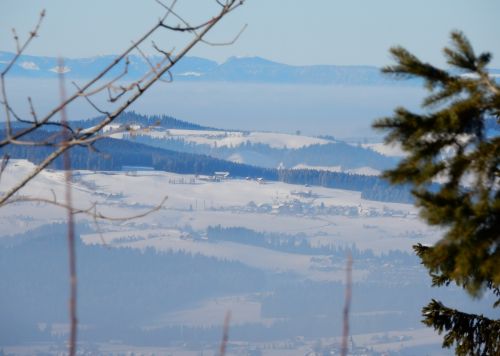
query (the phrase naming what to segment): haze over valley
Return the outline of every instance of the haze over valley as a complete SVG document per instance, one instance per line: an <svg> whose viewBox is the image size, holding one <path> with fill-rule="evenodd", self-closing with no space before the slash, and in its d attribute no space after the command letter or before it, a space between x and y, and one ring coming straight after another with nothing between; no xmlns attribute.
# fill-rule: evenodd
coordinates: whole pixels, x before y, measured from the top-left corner
<svg viewBox="0 0 500 356"><path fill-rule="evenodd" d="M432 294L473 311L487 311L451 290L431 291L427 276L411 250L415 243L433 244L441 233L421 222L407 190L391 188L378 177L381 171L394 165L401 157L401 150L377 144L351 144L328 136L228 130L203 126L166 116L150 117L128 112L103 131L110 136L97 144L100 155L81 148L73 151L73 199L83 208L94 206L103 216L130 217L152 209L166 199L159 210L138 219L116 223L77 215L81 318L80 338L83 349L93 353L122 352L143 343L158 345L153 349L137 348L142 351L179 353L181 349L215 350L226 311L231 310L232 352L293 353L319 348L326 350L338 349L347 255L353 255L352 348L360 352L410 354L437 349L439 338L420 326L418 308ZM22 353L49 350L38 341L62 346L68 331L65 316L65 264L64 210L59 207L28 201L2 207L0 241L2 290L0 315L11 323L2 325L2 343L16 342L18 346L7 349ZM52 168L41 173L20 195L45 199L63 195L64 179L58 160ZM5 150L12 158L2 177L2 189L6 189L38 163L40 151L29 147ZM99 118L74 122L78 127L91 127Z"/></svg>
<svg viewBox="0 0 500 356"><path fill-rule="evenodd" d="M500 351L499 189L500 121L500 34L497 24L500 2L489 0L477 2L451 0L407 2L397 0L357 1L176 0L67 2L56 0L1 0L0 5L0 313L0 356L207 356L446 356L454 354L497 355Z"/></svg>

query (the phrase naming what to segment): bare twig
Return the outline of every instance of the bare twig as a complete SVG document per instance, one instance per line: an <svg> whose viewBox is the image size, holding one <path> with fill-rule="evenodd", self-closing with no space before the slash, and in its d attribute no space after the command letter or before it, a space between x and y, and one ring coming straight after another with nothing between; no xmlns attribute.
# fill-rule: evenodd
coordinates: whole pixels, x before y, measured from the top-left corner
<svg viewBox="0 0 500 356"><path fill-rule="evenodd" d="M146 56L139 46L135 47L145 61L149 66L151 71L147 74L149 74L153 73L156 74L158 69L160 69L163 64L164 64L167 59L170 63L171 61L169 57L167 57L159 63L155 64L152 63L150 59ZM168 83L172 81L172 75L170 71L166 71L169 75L169 80L162 79L161 77L157 80Z"/></svg>
<svg viewBox="0 0 500 356"><path fill-rule="evenodd" d="M33 118L33 122L36 124L38 121L37 115L35 110L34 107L31 97L28 97L28 101L30 108L30 112Z"/></svg>
<svg viewBox="0 0 500 356"><path fill-rule="evenodd" d="M32 179L36 176L54 161L58 157L71 147L68 144L59 148L46 157L36 168L21 180L13 187L5 193L0 199L0 206L4 205L7 201L9 199L18 191L22 188Z"/></svg>
<svg viewBox="0 0 500 356"><path fill-rule="evenodd" d="M130 63L129 56L125 57L125 65L123 71L117 76L99 87L88 92L77 86L79 90L78 89L79 96L86 97L88 97L96 94L110 87L115 83L126 76L128 74L128 70Z"/></svg>
<svg viewBox="0 0 500 356"><path fill-rule="evenodd" d="M120 87L123 92L118 95L120 97L135 88L136 89L120 106L110 113L96 125L93 127L75 134L51 153L31 172L26 176L17 182L17 184L0 197L0 206L2 205L39 173L49 165L58 157L70 148L74 146L81 146L94 142L102 129L114 120L165 74L170 72L171 68L177 64L197 43L201 42L206 34L225 16L241 5L242 1L232 0L228 0L226 4L217 15L208 21L204 22L205 26L201 26L199 31L196 34L175 57L166 57L158 69L154 71L150 71L146 76L135 82L130 87ZM115 66L133 50L159 28L162 28L163 21L169 13L174 14L173 9L167 6L168 12L159 23L154 26L143 36L119 56L107 67L70 97L66 99L43 118L39 118L33 125L28 128L18 131L0 141L0 147L9 144L22 144L23 141L18 141L17 139L40 127L51 123L49 121L52 116L59 112L78 97L83 96L89 88L106 74L109 70ZM99 112L106 112L99 109L92 103ZM8 105L6 110L10 113ZM56 124L65 125L62 122ZM112 99L116 100L119 98L115 97ZM175 14L177 18L181 16ZM110 86L108 86L108 91L110 91ZM144 79L151 76L148 80Z"/></svg>
<svg viewBox="0 0 500 356"><path fill-rule="evenodd" d="M31 42L37 35L43 20L45 16L45 10L42 10L37 23L32 31L30 31L28 39L21 45L15 29L13 29L13 33L16 44L16 53L15 55L2 72L0 76L0 83L2 95L2 102L4 106L6 117L6 123L7 139L12 135L11 120L10 113L12 111L8 100L6 88L5 77L10 70Z"/></svg>
<svg viewBox="0 0 500 356"><path fill-rule="evenodd" d="M95 110L101 114L108 116L110 113L101 109L90 99L90 95L83 95L84 98L94 109ZM79 86L74 82L71 83L79 90L81 90Z"/></svg>
<svg viewBox="0 0 500 356"><path fill-rule="evenodd" d="M352 297L352 266L353 262L351 253L349 253L347 257L346 270L346 275L345 298L345 302L343 310L343 329L341 349L341 355L346 356L348 351L349 326L349 317L350 305Z"/></svg>
<svg viewBox="0 0 500 356"><path fill-rule="evenodd" d="M198 38L200 42L212 46L225 46L230 45L235 43L247 27L247 24L245 24L236 36L232 40L224 42L211 42L206 40L200 36L196 31L204 26L191 26L183 17L179 15L170 8L170 13L184 24L185 27L181 28L180 26L172 27L171 30L182 31L188 31L194 34ZM222 4L220 1L216 0L217 3L228 13L233 11L244 3L244 0L240 0L237 4L232 0L226 1L226 4ZM169 7L163 3L159 0L154 0L159 4L166 9ZM205 25L208 25L213 19L206 22Z"/></svg>
<svg viewBox="0 0 500 356"><path fill-rule="evenodd" d="M15 28L12 28L13 39L14 39L16 46L16 52L20 52L21 49L20 44L19 37Z"/></svg>
<svg viewBox="0 0 500 356"><path fill-rule="evenodd" d="M1 164L0 167L0 180L2 176L2 175L8 164L10 157L8 154L4 154L2 158Z"/></svg>
<svg viewBox="0 0 500 356"><path fill-rule="evenodd" d="M42 118L39 118L38 122L32 126L12 134L13 139L17 139L37 129L45 124L56 114L61 110L63 106L66 106L82 95L96 83L100 80L112 69L117 65L136 48L136 46L142 43L158 30L165 27L165 21L169 14L174 14L173 9L173 5L169 6L161 4L166 9L166 13L162 19L152 27L148 31L121 54L111 63L87 83L81 87L81 90L72 95ZM193 26L199 27L201 31L185 48L189 51L196 43L203 42L203 38L208 31L225 16L241 5L243 1L231 0L227 3L216 16L205 22L200 26ZM10 135L5 139L0 141L0 148L10 143ZM188 51L182 51L175 59L176 62L185 55ZM186 27L194 27L192 26L179 27L170 29L174 31L183 31ZM7 68L10 68L18 57L17 55L14 60L10 62ZM165 70L161 70L162 74L170 70L171 66L168 66ZM160 79L155 76L154 82ZM2 80L5 73L9 71L8 70L2 74ZM179 15L175 14L176 17L181 18ZM11 133L10 126L8 132ZM4 84L1 88L5 88ZM4 100L7 98L4 95Z"/></svg>
<svg viewBox="0 0 500 356"><path fill-rule="evenodd" d="M31 42L38 34L45 12L41 12L38 22L25 42L21 43L15 29L13 30L14 40L16 44L16 53L0 75L0 87L1 95L0 104L4 107L6 123L6 136L0 140L0 148L9 145L48 146L55 148L32 171L18 181L0 197L0 206L23 201L37 201L55 205L67 209L68 229L67 233L70 283L69 312L70 320L69 355L75 356L77 347L77 282L74 215L79 214L87 214L93 218L99 231L98 218L113 221L124 221L145 216L161 208L166 198L158 206L143 213L130 217L112 217L101 214L97 209L97 203L93 203L90 207L83 209L74 207L72 199L72 178L70 149L75 146L86 146L92 149L96 141L107 136L101 130L113 121L148 90L157 81L172 81L171 69L198 43L204 43L212 45L222 45L206 41L204 37L219 21L242 4L244 0L226 0L224 4L220 0L216 0L221 7L219 13L200 24L193 26L172 10L177 0L173 0L170 7L156 0L166 11L162 18L136 41L118 56L107 66L81 87L76 85L77 91L67 98L65 90L64 75L61 70L59 75L60 103L44 116L37 115L30 96L28 100L32 120L26 120L17 115L8 100L5 77L24 52ZM52 191L52 199L17 196L16 194L28 183L60 156L63 156L65 179L65 202L57 201L56 194ZM153 47L165 56L159 63L153 64L140 49L140 45L158 31L164 29L171 31L190 33L192 37L178 53L163 51L153 43ZM83 130L73 130L67 121L66 110L68 105L82 97L96 110L105 117L94 126ZM139 79L126 86L115 84L128 74L129 64L128 56L134 49L138 51L150 66L150 70ZM28 140L25 136L48 125L55 125L61 128L61 138L52 136L38 140ZM93 102L90 97L105 91L109 94L109 102L114 103L123 98L123 100L108 111L102 109ZM225 355L231 313L228 312L225 319L223 337L220 350L221 355ZM103 84L101 82L110 71L118 66L125 59L125 66L122 73ZM29 126L13 132L12 127L12 117ZM171 14L181 21L181 25L173 26L165 22ZM8 162L8 156L4 156L0 168L0 178ZM58 114L62 115L59 123L50 121ZM241 34L243 28L232 41L225 44L232 44ZM163 80L162 75L168 75L170 80ZM61 59L58 66L63 69L64 65ZM118 95L111 95L114 90Z"/></svg>
<svg viewBox="0 0 500 356"><path fill-rule="evenodd" d="M58 201L55 194L52 189L52 199L38 197L24 196L15 196L4 204L8 205L16 203L37 202L56 206L68 210L70 210L73 215L78 215L80 214L88 216L93 219L96 219L110 221L127 221L144 217L163 208L164 205L168 198L169 197L164 197L159 204L141 213L132 215L122 216L112 216L103 214L97 210L97 202L92 203L88 208L76 208L68 204Z"/></svg>
<svg viewBox="0 0 500 356"><path fill-rule="evenodd" d="M77 331L78 322L77 317L77 286L76 263L75 238L74 215L72 212L72 191L71 186L72 176L70 154L69 150L64 150L63 157L65 180L65 191L67 210L67 231L68 251L69 263L70 285L69 311L70 319L69 354L71 356L76 355ZM60 72L59 76L60 94L61 102L64 102L66 97L65 90L64 73ZM66 110L66 106L61 109L61 122L63 125L67 123ZM67 142L67 138L70 132L63 126L62 128L63 142ZM60 58L58 66L63 67L65 63Z"/></svg>
<svg viewBox="0 0 500 356"><path fill-rule="evenodd" d="M226 46L234 44L240 37L246 29L248 26L248 24L244 24L238 33L230 40L223 42L216 42L208 41L203 39L202 38L200 42L212 46Z"/></svg>
<svg viewBox="0 0 500 356"><path fill-rule="evenodd" d="M173 50L169 52L163 50L158 47L154 41L152 41L152 47L157 51L162 54L167 58L170 63L172 63L172 56Z"/></svg>
<svg viewBox="0 0 500 356"><path fill-rule="evenodd" d="M220 346L220 350L219 355L221 356L225 356L227 347L227 345L229 338L229 331L231 315L231 311L229 309L226 313L225 320L224 318L223 333L222 338Z"/></svg>

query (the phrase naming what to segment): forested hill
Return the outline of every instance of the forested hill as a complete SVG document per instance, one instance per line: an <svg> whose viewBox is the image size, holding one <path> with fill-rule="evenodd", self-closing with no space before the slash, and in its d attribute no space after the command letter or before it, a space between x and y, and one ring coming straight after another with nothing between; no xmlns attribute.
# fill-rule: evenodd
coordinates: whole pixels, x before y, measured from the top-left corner
<svg viewBox="0 0 500 356"><path fill-rule="evenodd" d="M347 143L331 137L314 137L283 133L220 129L208 127L185 121L166 115L157 115L147 116L130 111L123 113L114 120L112 124L122 126L116 131L125 132L119 137L115 137L163 149L194 154L200 154L223 160L260 167L271 168L282 166L289 168L308 168L321 167L335 171L341 170L345 171L370 168L374 171L382 171L394 167L400 158L384 155L372 149ZM73 130L87 129L97 125L103 120L102 116L89 119L73 120L69 122ZM13 122L13 128L20 130L27 127L25 123ZM43 130L59 131L61 127L55 126L45 126ZM139 130L128 132L127 127L140 127ZM233 138L237 139L230 144L223 142L227 139L228 143Z"/></svg>
<svg viewBox="0 0 500 356"><path fill-rule="evenodd" d="M408 189L400 187L394 187L377 177L307 169L281 169L265 168L231 162L204 155L172 151L129 141L109 138L105 138L96 142L94 146L96 151L81 147L72 148L71 155L72 168L76 169L110 171L117 171L122 170L124 166L132 166L151 167L157 170L185 174L213 175L217 171L228 171L232 177L239 177L262 178L269 181L283 181L289 183L315 185L333 188L358 191L362 192L362 197L372 200L410 203L412 199ZM26 159L37 164L55 149L51 147L36 147L20 145L10 145L0 149L0 156L6 154L15 159ZM41 140L48 137L51 133L38 130L25 139ZM51 167L59 169L63 168L62 159L58 158ZM5 137L5 132L0 130L0 137Z"/></svg>
<svg viewBox="0 0 500 356"><path fill-rule="evenodd" d="M139 125L143 128L152 127L170 129L206 130L217 131L221 129L204 126L181 120L175 118L167 115L156 115L150 116L139 114L133 111L129 111L123 113L116 118L112 123L123 125ZM94 118L78 120L71 120L69 123L73 129L83 129L93 127L102 121L104 117L100 116ZM19 122L14 122L11 126L15 129L21 129L27 127L27 124ZM44 130L56 131L61 129L59 126L45 126Z"/></svg>
<svg viewBox="0 0 500 356"><path fill-rule="evenodd" d="M125 166L132 166L151 167L157 170L186 174L200 174L213 175L214 171L228 171L235 176L259 176L269 179L275 178L276 174L273 170L221 160L204 155L180 152L157 148L134 142L110 138L104 138L94 143L94 150L83 147L74 147L71 151L72 169L79 169L109 171L120 171ZM8 154L12 158L23 158L35 163L40 162L55 149L51 147L36 147L20 145L10 145L0 149L0 155ZM49 133L40 130L26 137L26 139L41 140L51 135ZM63 168L62 159L58 158L51 167L59 169ZM5 135L4 131L0 131L0 137Z"/></svg>
<svg viewBox="0 0 500 356"><path fill-rule="evenodd" d="M136 113L132 111L128 111L123 113L114 120L114 124L129 125L134 124L143 127L155 127L167 129L177 129L200 130L220 130L215 128L203 126L185 121L166 115L157 115L149 116ZM79 128L77 127L84 128L91 127L96 125L103 120L103 116L94 118L74 121L71 122L72 127Z"/></svg>

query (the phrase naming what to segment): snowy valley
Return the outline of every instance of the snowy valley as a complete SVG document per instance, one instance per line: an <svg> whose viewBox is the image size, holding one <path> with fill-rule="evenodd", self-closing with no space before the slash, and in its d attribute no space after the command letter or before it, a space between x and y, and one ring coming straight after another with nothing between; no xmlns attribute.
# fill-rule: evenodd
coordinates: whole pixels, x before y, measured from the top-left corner
<svg viewBox="0 0 500 356"><path fill-rule="evenodd" d="M482 313L483 307L451 289L430 289L428 276L413 252L413 244L434 244L442 232L421 222L416 207L408 201L408 190L393 190L378 175L401 159L401 150L376 142L345 142L329 136L315 137L300 134L219 129L201 126L169 117L148 117L128 112L101 132L108 137L97 144L100 155L81 149L72 150L73 170L71 184L74 206L82 211L76 215L78 242L77 250L80 296L80 348L92 354L119 353L134 349L141 354L194 354L217 349L225 314L231 312L229 351L238 354L292 355L313 352L339 352L348 255L353 259L352 279L351 348L353 355L412 355L439 349L439 336L421 326L419 307L431 296ZM27 185L15 198L16 202L2 207L0 241L0 290L0 314L3 319L0 340L19 340L10 350L19 354L64 350L68 329L66 318L66 211L59 205L64 203L65 177L58 160ZM1 177L1 194L36 167L37 152L23 147L5 152L12 156ZM77 127L91 127L95 119L73 123Z"/></svg>
<svg viewBox="0 0 500 356"><path fill-rule="evenodd" d="M414 243L433 243L439 235L420 221L413 205L363 200L359 192L250 179L223 178L215 180L209 176L150 171L131 170L127 171L75 171L72 185L75 201L82 209L94 205L105 216L124 217L139 214L154 207L167 197L160 210L139 219L115 223L78 216L79 235L81 239L78 249L82 291L81 302L82 337L85 347L102 352L125 349L142 340L156 340L157 349L137 349L175 352L217 348L217 339L226 311L232 311L231 331L234 341L229 346L236 352L263 352L280 355L318 347L317 340L321 337L323 348L334 350L338 345L337 334L340 329L347 253L351 253L354 258L353 341L360 351L375 354L385 351L422 350L437 345L438 339L427 330L420 329L417 305L430 294L426 274L410 251ZM63 340L66 333L63 299L50 297L58 289L65 295L64 272L64 210L59 207L36 202L21 202L4 207L1 217L2 290L7 291L0 298L4 317L17 313L17 326L1 332L8 337L26 335L35 340ZM48 170L41 173L22 193L26 196L49 199L53 196L62 196L64 180L62 171ZM36 288L36 305L46 305L51 312L42 311L28 313L18 308L34 302L24 286L32 279L54 269L59 270L44 287ZM12 161L2 177L3 188L34 167L27 160ZM125 339L109 342L114 336L107 331L108 324ZM19 350L43 350L43 346L36 345ZM24 281L14 286L7 287L12 279ZM90 280L97 288L84 290ZM151 274L164 271L160 280ZM453 293L443 293L443 297L453 299ZM118 309L119 305L130 305L126 310ZM464 299L455 302L470 304Z"/></svg>

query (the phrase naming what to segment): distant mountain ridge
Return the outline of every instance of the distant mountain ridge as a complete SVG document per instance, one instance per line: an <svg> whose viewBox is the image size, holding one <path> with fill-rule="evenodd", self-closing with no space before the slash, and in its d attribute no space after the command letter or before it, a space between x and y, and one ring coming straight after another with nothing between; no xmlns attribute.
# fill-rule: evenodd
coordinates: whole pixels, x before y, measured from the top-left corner
<svg viewBox="0 0 500 356"><path fill-rule="evenodd" d="M61 71L69 78L91 78L100 72L113 61L117 57L114 55L107 55L88 58L63 58L64 65L60 67L58 58L52 57L22 55L11 70L10 75L16 77L41 78L56 78ZM207 59L196 57L186 57L174 67L173 73L182 75L182 73L193 72L208 72L217 66L216 62ZM129 58L128 77L131 79L136 79L144 74L149 69L149 65L142 57L131 55ZM0 70L2 70L15 54L11 52L0 51ZM125 67L123 62L108 73L109 77L117 76L122 73ZM153 57L152 61L158 61L160 57Z"/></svg>
<svg viewBox="0 0 500 356"><path fill-rule="evenodd" d="M142 127L151 127L167 129L203 130L219 131L220 129L204 126L178 119L168 115L156 115L150 116L142 115L133 111L122 112L114 121L113 124L128 125L138 124ZM103 117L96 117L91 119L75 120L71 122L71 123L74 128L87 128L96 125L102 121Z"/></svg>
<svg viewBox="0 0 500 356"><path fill-rule="evenodd" d="M382 74L379 68L374 66L305 65L307 66L299 66L289 65L271 61L260 57L231 57L222 64L201 57L185 57L171 70L175 80L184 81L209 81L261 83L307 84L356 85L413 85L416 81L399 81ZM49 57L22 55L11 70L10 75L14 77L41 78L55 78L59 72L64 72L67 77L78 79L92 78L116 58L112 55L87 58L64 59L64 66L59 66L57 57ZM129 58L128 79L137 79L150 69L148 63L140 56L131 55ZM0 51L0 71L7 64L15 53ZM109 77L118 75L124 70L124 64L115 68L109 73ZM154 64L160 61L161 57L149 57Z"/></svg>
<svg viewBox="0 0 500 356"><path fill-rule="evenodd" d="M407 187L393 187L378 177L308 169L283 169L259 167L220 159L206 155L175 151L134 142L109 138L105 138L96 142L95 147L98 153L93 152L85 147L76 147L71 150L71 162L74 169L109 171L119 171L128 166L143 167L150 167L155 170L186 174L212 175L218 171L229 172L231 177L247 177L255 179L259 178L268 181L282 181L287 183L303 185L314 185L340 189L360 191L364 199L407 203L413 201ZM0 155L7 155L12 159L26 159L34 163L38 163L54 150L54 147L37 147L21 145L10 145L0 149ZM39 141L54 136L51 132L40 130L27 135L26 139ZM63 166L62 158L58 157L50 167L61 170ZM0 137L5 137L5 131L0 129Z"/></svg>
<svg viewBox="0 0 500 356"><path fill-rule="evenodd" d="M178 119L168 115L157 115L149 116L140 114L133 111L127 111L119 115L112 123L123 126L132 125L139 125L144 128L180 129L189 130L200 130L221 131L221 129L200 125ZM93 117L93 118L77 120L73 120L70 122L72 129L83 129L93 127L102 121L103 116ZM22 122L14 121L12 124L12 128L20 130L30 125ZM60 127L56 126L47 126L42 130L47 131L56 131L60 130Z"/></svg>
<svg viewBox="0 0 500 356"><path fill-rule="evenodd" d="M225 161L272 169L279 168L325 170L358 174L378 175L380 171L393 167L399 159L379 153L372 149L346 143L331 137L320 138L296 134L258 131L228 130L203 126L164 115L145 116L131 111L120 114L109 128L117 132L110 134L112 138L125 140L171 151L181 152L210 157ZM101 121L102 117L71 121L71 125L75 130L93 127ZM17 122L12 125L15 130L22 130L27 124ZM49 126L44 129L50 131L59 130L59 126ZM136 128L128 132L127 127Z"/></svg>
<svg viewBox="0 0 500 356"><path fill-rule="evenodd" d="M368 85L405 86L422 85L421 81L417 79L411 79L399 80L394 77L382 74L379 67L366 65L290 65L272 61L261 57L230 57L223 63L219 64L215 61L199 57L187 56L180 60L173 68L171 72L175 80L194 82L234 82L257 83L296 84L347 85ZM68 78L77 79L87 79L92 78L101 71L115 59L116 55L108 55L85 58L65 58L63 67L59 65L59 58L53 57L22 55L10 71L11 77L42 78L56 78L58 73L63 72ZM151 68L145 59L136 55L130 55L127 79L133 80L142 76ZM12 52L0 51L0 71L4 68L14 56ZM108 77L114 77L123 72L125 65L121 63L108 73ZM163 59L158 56L152 56L148 59L153 63L158 63ZM489 69L495 77L500 77L500 69Z"/></svg>

